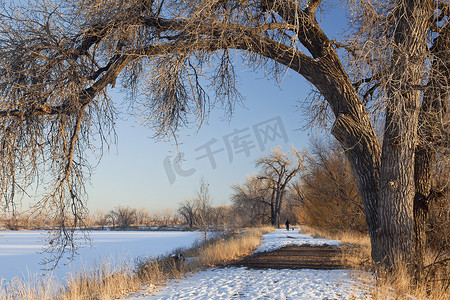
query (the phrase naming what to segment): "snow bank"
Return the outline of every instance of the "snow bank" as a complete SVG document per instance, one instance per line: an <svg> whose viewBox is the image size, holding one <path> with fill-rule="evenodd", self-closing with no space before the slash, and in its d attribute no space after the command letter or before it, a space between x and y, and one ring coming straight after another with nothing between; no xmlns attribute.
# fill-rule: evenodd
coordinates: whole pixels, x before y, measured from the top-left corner
<svg viewBox="0 0 450 300"><path fill-rule="evenodd" d="M260 246L253 253L268 252L273 251L280 248L287 246L297 245L322 246L329 246L338 247L340 246L340 242L336 240L314 238L308 235L299 233L298 231L288 231L284 229L278 229L270 233L263 235L262 242Z"/></svg>

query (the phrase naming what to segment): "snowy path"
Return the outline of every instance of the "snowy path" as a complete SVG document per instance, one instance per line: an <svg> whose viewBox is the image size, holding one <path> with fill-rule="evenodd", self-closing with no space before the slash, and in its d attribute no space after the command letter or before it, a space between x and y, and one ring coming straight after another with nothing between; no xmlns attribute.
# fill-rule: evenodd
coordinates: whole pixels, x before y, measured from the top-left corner
<svg viewBox="0 0 450 300"><path fill-rule="evenodd" d="M257 248L254 252L256 253L261 252L266 252L273 251L280 248L287 246L296 245L323 246L327 245L330 246L334 246L338 247L340 244L340 242L336 240L314 238L308 235L299 233L298 231L287 231L283 229L279 229L270 233L263 235L262 239L262 243Z"/></svg>
<svg viewBox="0 0 450 300"><path fill-rule="evenodd" d="M356 282L352 280L351 271L347 270L312 270L308 269L296 270L285 269L281 270L258 270L230 267L232 268L215 268L188 275L185 279L177 280L171 280L154 295L140 296L136 295L126 298L130 300L173 299L251 299L371 299L364 293L364 288L360 288ZM277 230L263 236L262 243L254 252L271 251L290 245L325 245L338 246L340 242L331 240L319 240L293 231ZM149 289L147 293L153 290Z"/></svg>

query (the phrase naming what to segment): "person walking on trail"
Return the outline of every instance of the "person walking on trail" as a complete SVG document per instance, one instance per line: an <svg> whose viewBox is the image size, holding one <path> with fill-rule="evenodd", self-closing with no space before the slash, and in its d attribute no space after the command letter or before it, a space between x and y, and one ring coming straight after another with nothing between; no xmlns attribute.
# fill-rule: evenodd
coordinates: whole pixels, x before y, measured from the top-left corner
<svg viewBox="0 0 450 300"><path fill-rule="evenodd" d="M286 226L286 230L289 231L289 227L290 223L288 219L285 224Z"/></svg>

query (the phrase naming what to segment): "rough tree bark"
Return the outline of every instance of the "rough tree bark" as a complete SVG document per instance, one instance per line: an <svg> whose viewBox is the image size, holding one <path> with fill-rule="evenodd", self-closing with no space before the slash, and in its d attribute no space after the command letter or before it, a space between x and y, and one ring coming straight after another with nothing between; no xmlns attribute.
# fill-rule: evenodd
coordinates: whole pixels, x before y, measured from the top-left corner
<svg viewBox="0 0 450 300"><path fill-rule="evenodd" d="M432 190L433 185L432 178L432 171L437 151L443 147L448 147L449 140L448 135L441 127L442 121L447 117L449 97L448 81L450 77L450 24L448 24L441 31L439 36L434 39L431 48L434 57L431 64L430 78L424 92L423 100L419 114L418 124L418 143L415 150L414 178L415 180L414 215L415 251L415 279L416 283L422 282L424 275L424 260L426 249L426 225L429 204L440 195Z"/></svg>
<svg viewBox="0 0 450 300"><path fill-rule="evenodd" d="M380 231L381 257L388 261L383 264L391 268L397 259L400 263L409 262L414 253L413 202L415 193L414 174L414 154L417 137L418 114L420 106L420 90L414 89L413 86L420 86L424 70L426 43L430 17L433 7L433 1L404 0L399 3L396 13L397 24L394 33L394 42L393 59L391 69L391 77L389 82L384 135L381 163L380 182L380 196L379 213L381 225Z"/></svg>

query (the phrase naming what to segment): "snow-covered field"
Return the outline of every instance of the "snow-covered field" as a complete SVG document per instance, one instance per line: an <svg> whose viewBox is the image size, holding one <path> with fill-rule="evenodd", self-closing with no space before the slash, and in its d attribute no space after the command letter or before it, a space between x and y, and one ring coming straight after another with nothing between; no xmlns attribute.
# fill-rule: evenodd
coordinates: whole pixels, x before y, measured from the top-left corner
<svg viewBox="0 0 450 300"><path fill-rule="evenodd" d="M79 255L69 264L62 260L53 272L52 276L59 281L64 282L69 276L83 269L89 270L95 265L101 262L107 262L111 264L122 263L140 257L156 256L172 252L175 248L191 246L197 239L201 238L202 234L197 232L174 232L124 231L120 232L116 231L108 232L104 231L96 232L90 234L92 248L88 246L78 250ZM42 270L45 266L40 264L47 256L40 253L44 247L46 232L31 231L11 232L0 232L0 279L5 283L16 277L27 280L49 274Z"/></svg>
<svg viewBox="0 0 450 300"><path fill-rule="evenodd" d="M365 292L367 285L362 283L362 280L354 280L355 273L348 270L312 270L308 269L296 270L287 269L283 270L258 270L233 267L229 268L215 268L188 275L185 279L172 280L162 287L153 295L148 294L154 292L154 287L144 287L140 294L129 295L126 300L174 299L205 299L304 299L371 299ZM318 239L293 231L279 229L263 236L262 243L254 252L270 251L290 245L324 245L339 246L339 241Z"/></svg>

